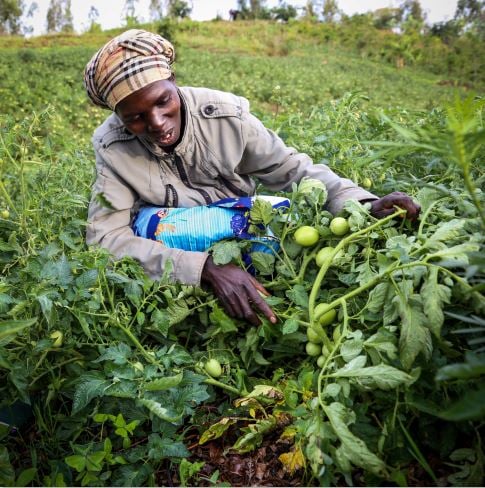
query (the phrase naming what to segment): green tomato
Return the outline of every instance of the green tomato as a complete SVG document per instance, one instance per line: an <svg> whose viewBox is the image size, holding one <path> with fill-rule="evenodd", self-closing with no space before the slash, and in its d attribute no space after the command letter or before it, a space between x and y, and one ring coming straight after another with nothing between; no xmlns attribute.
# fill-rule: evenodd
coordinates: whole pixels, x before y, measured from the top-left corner
<svg viewBox="0 0 485 488"><path fill-rule="evenodd" d="M368 177L364 178L364 179L362 183L362 186L367 189L371 188L373 184L372 180Z"/></svg>
<svg viewBox="0 0 485 488"><path fill-rule="evenodd" d="M334 328L333 335L333 341L336 342L340 339L341 335L340 327L338 326Z"/></svg>
<svg viewBox="0 0 485 488"><path fill-rule="evenodd" d="M330 223L330 229L333 234L337 236L342 236L346 234L350 229L348 222L345 218L341 217L335 217Z"/></svg>
<svg viewBox="0 0 485 488"><path fill-rule="evenodd" d="M62 346L63 342L63 334L61 331L57 330L50 334L50 338L54 340L53 345L53 347L58 348Z"/></svg>
<svg viewBox="0 0 485 488"><path fill-rule="evenodd" d="M0 214L3 219L8 219L10 217L10 213L7 209L3 209L5 210L2 210Z"/></svg>
<svg viewBox="0 0 485 488"><path fill-rule="evenodd" d="M313 227L309 226L302 226L295 231L294 237L295 241L300 245L304 247L309 247L314 245L318 242L319 238L319 234L317 229Z"/></svg>
<svg viewBox="0 0 485 488"><path fill-rule="evenodd" d="M322 350L320 345L312 343L313 342L307 342L306 345L306 353L310 356L315 357L320 355Z"/></svg>
<svg viewBox="0 0 485 488"><path fill-rule="evenodd" d="M315 258L316 263L318 267L321 267L325 261L327 261L329 257L334 250L334 248L330 246L328 246L320 249L317 254Z"/></svg>
<svg viewBox="0 0 485 488"><path fill-rule="evenodd" d="M337 313L335 309L332 309L322 314L322 310L326 308L329 305L326 303L319 303L315 308L314 312L319 324L324 327L329 325L333 323L337 316Z"/></svg>
<svg viewBox="0 0 485 488"><path fill-rule="evenodd" d="M217 359L213 358L206 362L205 366L204 367L206 372L211 376L215 378L220 377L222 374L222 369L221 365Z"/></svg>
<svg viewBox="0 0 485 488"><path fill-rule="evenodd" d="M307 330L307 335L309 342L316 344L318 344L322 342L322 338L321 337L317 331L311 327L308 327Z"/></svg>
<svg viewBox="0 0 485 488"><path fill-rule="evenodd" d="M322 368L325 362L326 358L326 356L322 354L322 355L319 356L317 360L317 366L320 368Z"/></svg>

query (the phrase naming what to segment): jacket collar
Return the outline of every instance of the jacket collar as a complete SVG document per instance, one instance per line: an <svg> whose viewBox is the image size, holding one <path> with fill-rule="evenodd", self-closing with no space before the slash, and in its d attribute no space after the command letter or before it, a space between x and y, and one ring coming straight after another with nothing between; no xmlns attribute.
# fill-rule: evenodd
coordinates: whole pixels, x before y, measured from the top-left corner
<svg viewBox="0 0 485 488"><path fill-rule="evenodd" d="M143 136L137 136L141 143L152 153L159 158L168 160L172 159L174 155L180 155L189 166L194 164L192 158L188 157L194 150L194 136L192 115L185 96L182 89L178 86L177 91L184 109L184 120L185 124L184 128L184 132L180 141L172 153L167 153L159 146L155 144L145 137Z"/></svg>

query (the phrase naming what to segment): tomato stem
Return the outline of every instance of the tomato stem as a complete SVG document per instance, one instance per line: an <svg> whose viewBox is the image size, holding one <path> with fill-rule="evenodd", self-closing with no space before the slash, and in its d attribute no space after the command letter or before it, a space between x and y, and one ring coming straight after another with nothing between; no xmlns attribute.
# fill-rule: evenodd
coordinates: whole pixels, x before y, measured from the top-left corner
<svg viewBox="0 0 485 488"><path fill-rule="evenodd" d="M370 232L383 225L397 216L405 213L405 210L399 208L395 213L376 222L368 227L355 232L342 239L328 256L321 267L314 282L309 298L309 311L310 323L313 324L315 319L314 314L315 302L323 280L336 254L347 245L357 238ZM346 296L353 296L368 288L378 282L378 278L377 281L373 280L364 286L364 288L360 287L355 290ZM322 314L334 307L329 305L328 309L322 311ZM338 299L331 304L337 303L339 299Z"/></svg>
<svg viewBox="0 0 485 488"><path fill-rule="evenodd" d="M221 382L213 378L207 378L203 381L207 384L208 384L219 387L230 392L240 396L243 394L236 388Z"/></svg>

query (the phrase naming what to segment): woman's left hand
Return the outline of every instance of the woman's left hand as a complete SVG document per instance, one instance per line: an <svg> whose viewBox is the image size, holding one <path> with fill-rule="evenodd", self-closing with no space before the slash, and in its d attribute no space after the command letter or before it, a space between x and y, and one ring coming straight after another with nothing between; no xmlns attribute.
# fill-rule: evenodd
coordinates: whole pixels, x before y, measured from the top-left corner
<svg viewBox="0 0 485 488"><path fill-rule="evenodd" d="M371 207L370 214L377 218L383 218L390 215L396 211L396 207L406 210L406 217L411 221L415 221L418 217L421 209L420 205L416 203L406 194L402 192L394 192L371 202Z"/></svg>

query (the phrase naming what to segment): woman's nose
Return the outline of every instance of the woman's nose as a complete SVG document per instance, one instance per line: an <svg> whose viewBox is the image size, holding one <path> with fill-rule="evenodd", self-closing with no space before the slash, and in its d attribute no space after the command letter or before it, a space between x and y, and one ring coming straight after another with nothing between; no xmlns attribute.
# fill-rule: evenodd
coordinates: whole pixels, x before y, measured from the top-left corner
<svg viewBox="0 0 485 488"><path fill-rule="evenodd" d="M165 118L161 110L157 108L154 108L150 113L147 121L148 123L148 130L151 131L157 131L161 129L163 127Z"/></svg>

